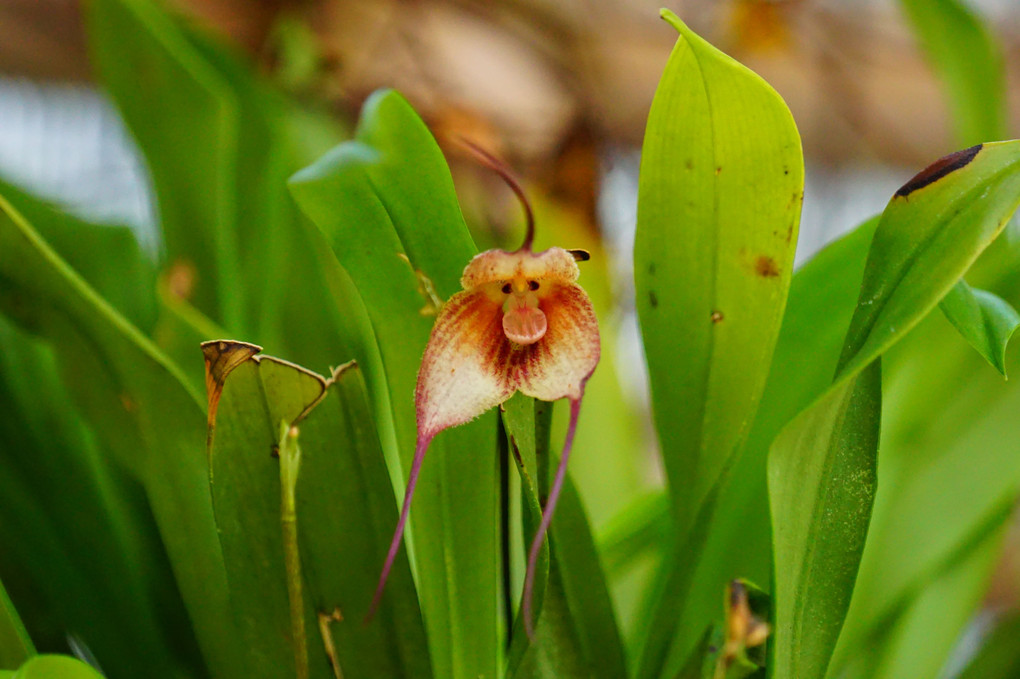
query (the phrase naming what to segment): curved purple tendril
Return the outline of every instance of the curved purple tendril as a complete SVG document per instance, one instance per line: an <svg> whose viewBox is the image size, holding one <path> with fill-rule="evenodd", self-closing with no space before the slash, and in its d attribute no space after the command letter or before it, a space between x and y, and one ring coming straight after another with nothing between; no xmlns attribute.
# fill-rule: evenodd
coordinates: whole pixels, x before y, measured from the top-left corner
<svg viewBox="0 0 1020 679"><path fill-rule="evenodd" d="M512 171L504 162L473 142L463 137L458 137L457 141L474 154L481 163L498 174L515 194L521 203L525 214L527 228L525 238L519 250L531 251L534 237L534 218L531 206L520 184L514 176Z"/></svg>
<svg viewBox="0 0 1020 679"><path fill-rule="evenodd" d="M379 606L388 577L402 541L402 537L408 517L413 495L425 454L433 436L419 438L416 448L410 472L400 515L372 601L364 620L366 624L371 621Z"/></svg>

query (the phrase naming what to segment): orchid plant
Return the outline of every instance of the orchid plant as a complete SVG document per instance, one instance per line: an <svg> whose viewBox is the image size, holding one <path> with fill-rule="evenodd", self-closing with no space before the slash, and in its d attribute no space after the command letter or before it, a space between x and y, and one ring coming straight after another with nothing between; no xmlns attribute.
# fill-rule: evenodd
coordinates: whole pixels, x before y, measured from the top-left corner
<svg viewBox="0 0 1020 679"><path fill-rule="evenodd" d="M76 218L0 180L0 679L196 678L571 678L796 679L1002 678L1015 675L1020 615L1000 612L992 624L983 602L1020 489L1017 417L1020 387L1001 377L1018 362L1011 336L1020 324L1020 258L1008 222L1020 199L1020 142L1005 142L1001 61L983 24L955 1L900 0L953 96L961 147L890 191L887 207L794 268L805 174L798 130L782 98L762 79L664 11L676 39L648 115L640 169L632 286L613 279L592 226L532 184L526 193L506 164L471 143L467 148L520 198L526 230L521 248L479 252L475 242L502 244L482 220L465 218L444 153L427 126L401 94L385 90L369 96L353 131L288 99L215 41L145 0L90 0L87 25L95 68L145 156L159 208L159 251L143 249L132 230ZM649 385L647 400L628 397L619 375L634 370L623 347L614 292L637 314ZM995 627L980 650L956 644L976 616ZM422 294L444 302L433 316L421 313Z"/></svg>
<svg viewBox="0 0 1020 679"><path fill-rule="evenodd" d="M478 254L468 263L461 278L462 291L454 295L440 311L423 356L416 387L417 442L401 513L368 615L372 616L380 601L388 574L398 551L424 456L432 439L443 429L465 423L508 399L517 391L540 400L551 401L567 398L570 402L570 419L560 461L539 527L529 547L522 607L527 633L533 635L531 597L539 552L556 507L563 486L585 385L597 366L601 352L597 318L589 297L576 282L579 272L576 261L589 259L588 252L555 247L536 253L532 251L535 229L533 212L525 194L505 165L477 146L467 142L466 146L503 178L521 201L526 218L526 234L520 248L513 252L491 250Z"/></svg>

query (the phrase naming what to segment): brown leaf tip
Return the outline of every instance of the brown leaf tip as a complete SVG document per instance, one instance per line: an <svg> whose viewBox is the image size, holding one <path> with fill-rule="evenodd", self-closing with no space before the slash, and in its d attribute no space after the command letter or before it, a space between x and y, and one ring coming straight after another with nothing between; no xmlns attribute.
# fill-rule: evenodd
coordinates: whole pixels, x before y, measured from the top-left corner
<svg viewBox="0 0 1020 679"><path fill-rule="evenodd" d="M950 154L939 159L917 174L897 191L895 197L905 197L912 193L933 183L951 173L966 166L979 153L983 146L981 144Z"/></svg>
<svg viewBox="0 0 1020 679"><path fill-rule="evenodd" d="M208 404L208 424L211 429L215 421L215 416L224 383L230 372L235 368L263 350L260 346L244 342L231 340L214 340L202 343L201 347L205 361Z"/></svg>

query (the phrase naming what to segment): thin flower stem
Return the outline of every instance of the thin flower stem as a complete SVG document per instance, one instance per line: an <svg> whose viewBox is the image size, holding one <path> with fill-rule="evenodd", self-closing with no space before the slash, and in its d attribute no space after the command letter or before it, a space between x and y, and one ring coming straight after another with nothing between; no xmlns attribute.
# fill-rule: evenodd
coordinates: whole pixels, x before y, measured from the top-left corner
<svg viewBox="0 0 1020 679"><path fill-rule="evenodd" d="M281 443L279 452L281 491L281 523L291 621L291 631L295 660L295 678L300 679L307 679L309 672L300 554L298 543L298 531L296 509L296 487L301 461L301 453L298 441L298 429L283 422L281 434Z"/></svg>
<svg viewBox="0 0 1020 679"><path fill-rule="evenodd" d="M516 195L521 203L525 214L526 222L526 234L520 250L531 251L534 237L534 217L530 203L523 189L511 170L505 163L474 143L464 138L458 138L459 142L472 153L484 165L498 174Z"/></svg>
<svg viewBox="0 0 1020 679"><path fill-rule="evenodd" d="M570 399L570 419L563 450L552 486L543 513L541 523L534 537L529 550L526 576L522 600L523 614L526 632L529 638L533 638L534 632L534 622L532 618L532 598L535 574L539 553L553 516L565 478L567 467L575 433L581 404L581 398Z"/></svg>
<svg viewBox="0 0 1020 679"><path fill-rule="evenodd" d="M408 479L408 483L401 512L388 552L372 602L364 620L366 624L371 620L378 608L390 570L401 545L402 537L408 517L413 495L425 454L433 437L423 437L418 441Z"/></svg>

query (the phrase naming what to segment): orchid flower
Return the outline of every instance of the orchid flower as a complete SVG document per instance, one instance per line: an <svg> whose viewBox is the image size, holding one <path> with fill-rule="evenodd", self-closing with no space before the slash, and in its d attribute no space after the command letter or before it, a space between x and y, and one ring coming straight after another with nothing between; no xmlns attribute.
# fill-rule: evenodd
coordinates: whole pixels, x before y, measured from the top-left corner
<svg viewBox="0 0 1020 679"><path fill-rule="evenodd" d="M555 247L533 253L534 221L531 208L519 184L501 162L473 144L465 143L487 166L499 173L522 202L527 222L527 233L521 248L515 251L490 250L477 255L467 264L460 282L464 290L453 295L439 313L428 342L418 374L416 392L417 442L401 512L369 612L370 618L379 604L389 572L400 546L418 476L430 442L440 431L469 421L509 399L516 391L547 402L565 398L570 400L570 419L562 454L537 532L530 545L522 602L524 622L529 638L533 630L531 602L537 560L563 485L585 385L600 359L600 340L596 316L591 301L576 281L579 272L576 261L588 260L588 253Z"/></svg>

